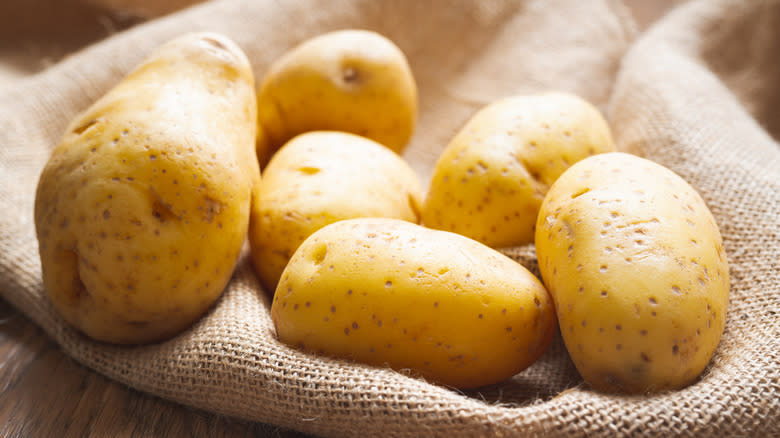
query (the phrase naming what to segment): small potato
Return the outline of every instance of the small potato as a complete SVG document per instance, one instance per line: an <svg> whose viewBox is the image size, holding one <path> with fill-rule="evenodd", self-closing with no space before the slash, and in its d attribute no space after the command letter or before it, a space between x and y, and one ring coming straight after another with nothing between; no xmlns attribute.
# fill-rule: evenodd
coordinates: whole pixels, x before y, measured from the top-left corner
<svg viewBox="0 0 780 438"><path fill-rule="evenodd" d="M540 205L550 185L572 164L591 155L615 150L609 127L599 111L587 102L575 96L561 93L549 93L540 95L511 97L494 103L479 111L452 140L437 162L423 210L423 223L429 227L459 233L493 247L515 246L531 242Z"/></svg>
<svg viewBox="0 0 780 438"><path fill-rule="evenodd" d="M215 33L188 34L162 46L115 87L71 123L40 176L35 203L35 220L45 287L52 302L65 320L92 338L115 343L141 343L164 339L188 327L214 303L230 278L247 232L252 188L260 179L254 151L256 112L253 75L247 58L233 42Z"/></svg>
<svg viewBox="0 0 780 438"><path fill-rule="evenodd" d="M653 162L627 154L611 153L585 159L565 172L551 188L541 208L537 224L535 242L542 277L555 302L560 327L567 348L579 372L588 383L599 390L638 393L681 388L696 379L713 355L724 328L729 291L729 272L720 233L712 215L697 192L675 173Z"/></svg>
<svg viewBox="0 0 780 438"><path fill-rule="evenodd" d="M472 388L505 380L532 364L548 346L556 327L552 302L543 286L530 272L507 257L475 241L456 234L428 229L401 220L368 218L342 221L322 228L307 239L294 254L277 288L271 311L280 341L303 349L376 365L388 365L395 369L408 369L432 381L459 388Z"/></svg>
<svg viewBox="0 0 780 438"><path fill-rule="evenodd" d="M275 151L294 136L308 131L329 130L351 132L371 139L399 153L407 144L414 130L417 114L417 92L415 82L405 56L395 44L377 33L361 30L344 30L325 34L306 41L294 48L273 64L258 89L258 109L260 130L257 145L257 155L263 167Z"/></svg>
<svg viewBox="0 0 780 438"><path fill-rule="evenodd" d="M417 223L422 196L420 184L413 170L396 154L372 140L342 132L317 131L300 135L289 142L277 153L266 168L256 201L253 205L250 227L250 240L255 269L267 290L273 291L287 262L298 247L309 235L326 225L340 220L361 217L380 217L395 218Z"/></svg>

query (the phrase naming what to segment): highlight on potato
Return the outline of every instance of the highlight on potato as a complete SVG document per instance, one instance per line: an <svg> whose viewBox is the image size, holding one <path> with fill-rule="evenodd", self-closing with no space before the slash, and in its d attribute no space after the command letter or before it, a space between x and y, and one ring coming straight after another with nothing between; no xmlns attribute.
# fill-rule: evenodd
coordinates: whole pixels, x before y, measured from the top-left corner
<svg viewBox="0 0 780 438"><path fill-rule="evenodd" d="M702 372L714 353L724 329L729 292L729 271L721 236L714 218L697 192L675 173L651 161L623 153L609 153L588 158L572 166L553 184L540 210L536 230L536 251L543 280L554 300L563 340L580 374L590 385L599 390L640 393L679 389L693 382Z"/></svg>
<svg viewBox="0 0 780 438"><path fill-rule="evenodd" d="M254 267L267 291L273 292L284 268L292 255L305 238L324 226L340 220L362 217L382 217L399 219L415 223L419 223L419 211L422 200L422 188L415 173L401 157L374 141L349 133L330 131L316 131L299 135L290 141L275 154L265 170L252 210L249 235Z"/></svg>
<svg viewBox="0 0 780 438"><path fill-rule="evenodd" d="M295 252L283 273L272 302L271 315L280 340L297 348L374 365L404 369L437 383L459 388L472 388L503 381L531 365L549 346L556 327L552 301L542 284L525 268L502 254L471 239L452 233L428 229L402 220L377 218L362 218L341 221L325 226L307 238Z"/></svg>
<svg viewBox="0 0 780 438"><path fill-rule="evenodd" d="M475 239L492 247L505 247L525 244L533 242L535 221L542 201L550 186L569 166L591 155L616 151L609 127L600 112L588 102L574 95L558 92L550 92L545 94L509 97L490 104L475 114L450 142L437 161L423 209L423 223L432 228L456 232Z"/></svg>
<svg viewBox="0 0 780 438"><path fill-rule="evenodd" d="M255 153L256 105L253 74L246 56L231 40L211 32L184 35L160 47L109 92L71 122L40 176L35 202L35 221L45 289L53 304L66 321L95 340L126 344L159 341L186 329L214 303L231 277L247 233L252 189L260 179Z"/></svg>
<svg viewBox="0 0 780 438"><path fill-rule="evenodd" d="M271 65L258 87L258 126L257 154L262 168L277 149L297 135L308 131L329 130L349 132L369 138L399 153L405 148L415 128L417 115L417 91L414 77L404 54L392 41L375 32L363 30L341 30L320 35L305 41L292 49Z"/></svg>

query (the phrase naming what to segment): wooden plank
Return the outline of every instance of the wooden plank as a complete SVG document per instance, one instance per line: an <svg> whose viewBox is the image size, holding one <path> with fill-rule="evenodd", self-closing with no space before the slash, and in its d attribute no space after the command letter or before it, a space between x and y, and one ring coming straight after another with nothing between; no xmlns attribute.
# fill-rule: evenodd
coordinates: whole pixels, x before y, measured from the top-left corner
<svg viewBox="0 0 780 438"><path fill-rule="evenodd" d="M306 435L264 424L246 422L193 409L138 392L110 380L80 365L68 357L39 328L4 301L0 299L0 437L7 437L178 437L182 436L229 437L269 437L300 438Z"/></svg>

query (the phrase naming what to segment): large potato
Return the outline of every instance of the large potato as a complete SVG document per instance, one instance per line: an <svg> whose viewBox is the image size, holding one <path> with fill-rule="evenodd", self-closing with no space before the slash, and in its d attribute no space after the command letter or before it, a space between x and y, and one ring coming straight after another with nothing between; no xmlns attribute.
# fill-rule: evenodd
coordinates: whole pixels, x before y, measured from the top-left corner
<svg viewBox="0 0 780 438"><path fill-rule="evenodd" d="M429 227L455 232L475 239L492 247L514 246L531 242L540 205L550 185L572 164L591 155L615 150L609 127L599 111L587 102L575 96L561 93L550 93L540 95L511 97L491 104L477 113L452 140L438 160L423 210L423 223Z"/></svg>
<svg viewBox="0 0 780 438"><path fill-rule="evenodd" d="M253 79L249 63L238 47L221 35L189 34L162 46L115 87L71 123L40 176L35 203L35 218L45 287L55 307L67 321L94 339L117 343L138 343L163 339L189 326L217 299L230 277L247 232L252 187L260 177L254 151L256 108Z"/></svg>
<svg viewBox="0 0 780 438"><path fill-rule="evenodd" d="M254 266L267 290L273 291L287 262L304 239L323 226L340 220L361 217L380 217L395 218L417 223L422 196L420 184L413 170L397 155L381 145L363 137L341 132L318 131L300 135L289 142L276 154L265 169L257 200L253 205L250 226L250 239Z"/></svg>
<svg viewBox="0 0 780 438"><path fill-rule="evenodd" d="M586 381L596 388L609 391L642 392L681 388L696 379L713 355L723 331L729 292L729 272L720 234L713 217L696 191L676 174L653 162L627 154L611 153L585 159L565 172L551 188L541 208L536 229L536 249L543 279L554 299L563 339L577 368Z"/></svg>
<svg viewBox="0 0 780 438"><path fill-rule="evenodd" d="M270 310L279 338L284 342L304 349L377 365L388 365L396 369L408 369L433 381L460 388L471 388L502 381L519 372L534 362L548 346L556 326L552 302L542 284L527 270L503 255L475 241L456 234L428 229L400 220L369 218L342 221L326 226L309 237L297 250L283 274Z"/></svg>
<svg viewBox="0 0 780 438"><path fill-rule="evenodd" d="M344 30L325 34L306 41L294 48L273 64L258 89L258 109L260 130L257 145L257 154L261 165L265 165L274 151L296 135L313 130L332 130L350 132L372 139L397 152L406 146L414 130L417 113L417 92L415 82L405 56L391 41L374 32L359 30Z"/></svg>

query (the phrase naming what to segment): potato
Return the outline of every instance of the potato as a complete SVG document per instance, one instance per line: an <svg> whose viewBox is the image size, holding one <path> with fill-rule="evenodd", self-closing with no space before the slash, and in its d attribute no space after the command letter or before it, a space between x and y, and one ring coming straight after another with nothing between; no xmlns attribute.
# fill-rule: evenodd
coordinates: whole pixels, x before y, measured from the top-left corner
<svg viewBox="0 0 780 438"><path fill-rule="evenodd" d="M214 303L229 280L247 232L252 189L260 178L254 148L256 128L256 105L252 72L245 56L235 44L218 34L201 33L182 36L162 46L110 91L71 123L40 176L35 203L35 219L45 288L53 304L66 321L94 339L116 343L141 343L164 339L188 327Z"/></svg>
<svg viewBox="0 0 780 438"><path fill-rule="evenodd" d="M329 33L307 40L287 53L272 65L258 89L258 108L260 131L257 144L257 153L262 167L266 164L273 152L296 135L313 130L331 130L351 132L374 140L399 153L407 144L414 130L417 113L417 94L415 82L405 56L391 41L374 32L359 30L344 30Z"/></svg>
<svg viewBox="0 0 780 438"><path fill-rule="evenodd" d="M560 327L567 348L582 377L596 389L636 393L681 388L696 379L713 355L724 328L729 289L729 271L720 234L712 215L697 192L681 178L669 170L648 160L622 153L611 153L592 157L575 164L554 183L542 205L537 224L535 242L542 277L555 302Z"/></svg>
<svg viewBox="0 0 780 438"><path fill-rule="evenodd" d="M552 302L542 284L527 270L507 257L475 241L456 234L433 230L395 219L366 218L341 221L324 227L309 237L294 254L283 274L272 304L271 313L280 341L306 350L397 369L407 369L432 381L459 388L472 388L505 380L532 364L549 345L556 326Z"/></svg>
<svg viewBox="0 0 780 438"><path fill-rule="evenodd" d="M599 111L587 102L573 95L557 93L511 97L496 102L479 111L457 134L443 152L436 165L423 210L423 223L428 227L455 232L472 238L493 247L515 246L531 242L540 205L550 185L572 164L591 155L615 150L609 127Z"/></svg>
<svg viewBox="0 0 780 438"><path fill-rule="evenodd" d="M356 135L339 132L318 131L300 135L289 142L275 155L265 170L257 201L253 205L250 226L250 240L255 269L267 290L273 291L289 259L304 239L323 226L340 220L361 217L380 217L395 218L417 223L422 196L422 189L414 172L399 156L376 142Z"/></svg>

